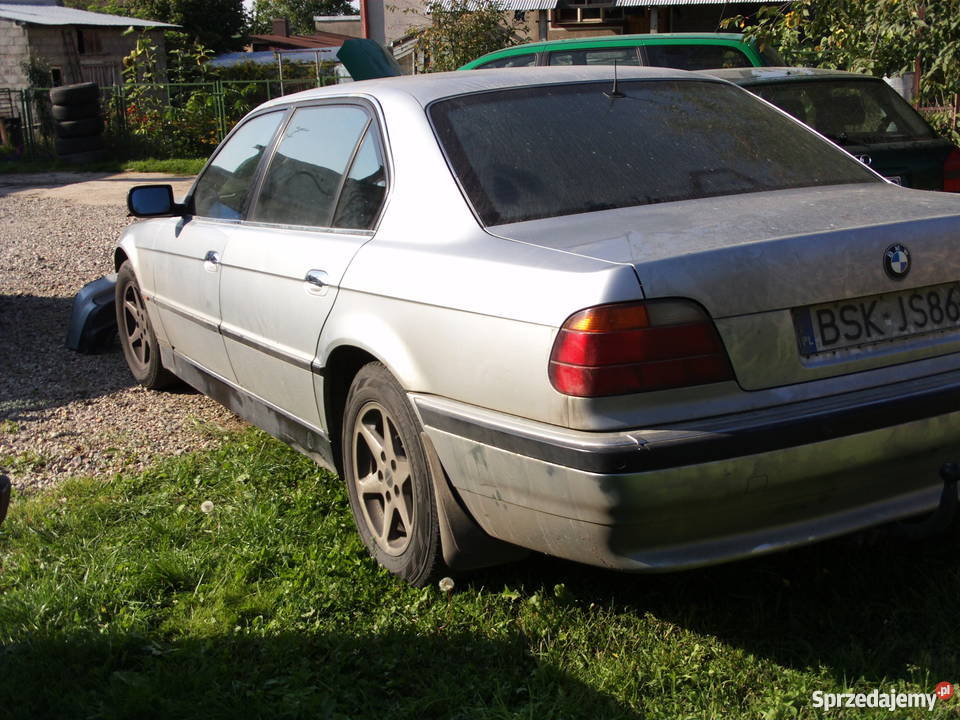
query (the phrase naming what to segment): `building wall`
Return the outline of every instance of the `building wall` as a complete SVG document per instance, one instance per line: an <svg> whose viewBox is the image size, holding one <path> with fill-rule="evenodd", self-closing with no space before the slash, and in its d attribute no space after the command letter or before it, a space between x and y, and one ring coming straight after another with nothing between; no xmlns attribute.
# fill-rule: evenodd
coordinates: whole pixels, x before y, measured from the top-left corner
<svg viewBox="0 0 960 720"><path fill-rule="evenodd" d="M408 35L412 28L429 24L429 20L424 14L424 3L419 0L366 0L368 17L368 37L384 45L389 48L392 44Z"/></svg>
<svg viewBox="0 0 960 720"><path fill-rule="evenodd" d="M355 38L362 38L361 20L359 15L355 16L341 17L314 17L314 26L317 31L335 33Z"/></svg>
<svg viewBox="0 0 960 720"><path fill-rule="evenodd" d="M20 65L29 58L27 34L25 28L10 20L0 20L0 88L22 89L28 86L27 78Z"/></svg>
<svg viewBox="0 0 960 720"><path fill-rule="evenodd" d="M101 85L119 84L123 82L122 61L136 46L137 34L124 35L125 27L80 28L71 26L47 26L29 25L27 29L29 48L36 55L43 58L54 68L59 69L63 84L93 81ZM157 58L161 78L165 77L165 44L162 30L149 30L148 33L157 48ZM80 32L83 32L83 47L81 47Z"/></svg>

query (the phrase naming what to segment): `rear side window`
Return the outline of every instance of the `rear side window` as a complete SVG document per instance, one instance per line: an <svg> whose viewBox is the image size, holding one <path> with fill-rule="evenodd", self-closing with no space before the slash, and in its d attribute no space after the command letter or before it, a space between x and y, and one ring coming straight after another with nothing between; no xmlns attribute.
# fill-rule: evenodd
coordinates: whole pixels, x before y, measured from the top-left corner
<svg viewBox="0 0 960 720"><path fill-rule="evenodd" d="M455 173L483 224L492 225L615 208L714 196L818 185L883 182L859 163L820 138L731 85L699 81L630 81L618 85L625 98L611 99L604 93L611 89L610 82L541 86L474 94L437 101L428 107L434 128Z"/></svg>
<svg viewBox="0 0 960 720"><path fill-rule="evenodd" d="M489 61L478 66L476 69L507 68L514 67L528 67L536 65L536 54L523 54L519 55L513 55Z"/></svg>
<svg viewBox="0 0 960 720"><path fill-rule="evenodd" d="M555 66L586 65L616 65L638 66L640 63L636 46L619 48L587 49L552 52L549 55L549 64Z"/></svg>
<svg viewBox="0 0 960 720"><path fill-rule="evenodd" d="M283 136L267 170L252 219L259 222L320 227L332 227L336 207L342 188L354 189L363 178L350 178L349 166L362 155L365 169L373 164L362 151L363 139L371 120L369 116L360 106L330 105L297 109L284 131ZM371 167L366 174L375 175L376 171Z"/></svg>
<svg viewBox="0 0 960 720"><path fill-rule="evenodd" d="M735 47L723 45L649 45L645 47L649 65L687 70L697 70L744 67L751 67L752 63L742 51Z"/></svg>
<svg viewBox="0 0 960 720"><path fill-rule="evenodd" d="M251 119L237 130L220 150L198 180L193 193L194 211L197 216L224 219L239 219L250 191L251 184L263 153L270 145L283 117L284 112L274 112Z"/></svg>
<svg viewBox="0 0 960 720"><path fill-rule="evenodd" d="M371 123L353 162L343 186L334 217L333 225L338 228L367 229L372 226L379 212L386 190L386 168L375 124Z"/></svg>
<svg viewBox="0 0 960 720"><path fill-rule="evenodd" d="M938 137L923 118L891 88L883 82L853 79L803 82L789 82L751 87L751 91L809 125L839 144L878 143L931 139Z"/></svg>

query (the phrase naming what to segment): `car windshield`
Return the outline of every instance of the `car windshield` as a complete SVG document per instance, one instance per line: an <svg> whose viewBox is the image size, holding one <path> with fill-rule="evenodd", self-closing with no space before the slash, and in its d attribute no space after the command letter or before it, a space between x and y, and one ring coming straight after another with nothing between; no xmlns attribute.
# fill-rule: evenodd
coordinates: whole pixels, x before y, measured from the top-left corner
<svg viewBox="0 0 960 720"><path fill-rule="evenodd" d="M750 86L751 91L789 113L841 145L886 143L930 139L938 136L913 108L890 87L881 81L852 79L796 81Z"/></svg>
<svg viewBox="0 0 960 720"><path fill-rule="evenodd" d="M620 81L620 97L611 98L611 82L528 87L459 96L435 102L428 109L434 128L455 174L483 224L492 225L608 209L715 196L818 185L881 182L873 173L796 123L767 108L733 85L695 80Z"/></svg>

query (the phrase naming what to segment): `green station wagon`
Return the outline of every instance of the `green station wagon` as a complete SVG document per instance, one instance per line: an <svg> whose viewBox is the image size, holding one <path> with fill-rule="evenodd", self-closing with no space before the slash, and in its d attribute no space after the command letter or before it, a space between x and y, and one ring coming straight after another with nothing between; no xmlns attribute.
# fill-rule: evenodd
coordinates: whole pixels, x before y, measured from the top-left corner
<svg viewBox="0 0 960 720"><path fill-rule="evenodd" d="M741 34L701 33L678 33L674 34L643 34L580 38L535 42L511 47L489 53L462 66L461 70L513 67L591 65L654 66L691 70L782 65L782 61L771 48L760 48L753 40L745 40Z"/></svg>

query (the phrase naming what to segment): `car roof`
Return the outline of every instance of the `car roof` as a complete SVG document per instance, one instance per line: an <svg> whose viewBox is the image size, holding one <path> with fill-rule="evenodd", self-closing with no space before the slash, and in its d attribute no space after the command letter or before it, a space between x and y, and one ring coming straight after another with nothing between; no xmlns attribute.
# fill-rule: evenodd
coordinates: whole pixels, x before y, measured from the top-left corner
<svg viewBox="0 0 960 720"><path fill-rule="evenodd" d="M276 98L261 105L259 109L318 99L364 95L377 97L405 95L424 105L441 98L518 87L603 81L613 81L614 75L621 80L651 80L680 79L719 82L717 78L686 71L655 67L569 66L553 67L482 69L466 73L457 71L381 78L318 88Z"/></svg>
<svg viewBox="0 0 960 720"><path fill-rule="evenodd" d="M741 85L754 85L816 79L855 79L881 81L873 76L860 73L831 69L794 67L751 67L747 68L735 68L704 70L698 72L707 74Z"/></svg>
<svg viewBox="0 0 960 720"><path fill-rule="evenodd" d="M544 40L512 46L488 53L481 57L489 57L504 53L512 54L521 51L560 47L567 45L588 43L598 46L633 44L655 44L660 41L669 40L694 41L703 41L744 42L742 33L646 33L636 34L562 38L554 40Z"/></svg>

